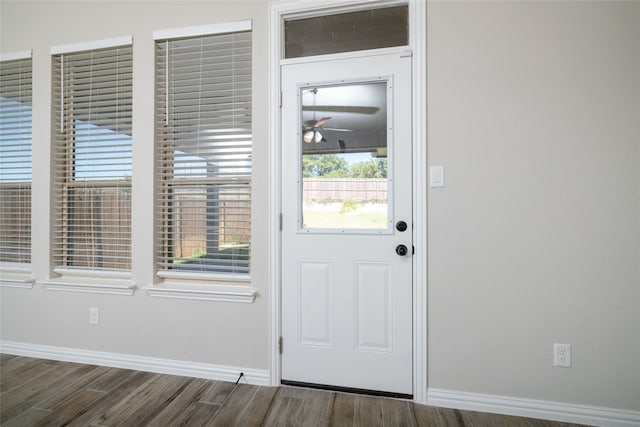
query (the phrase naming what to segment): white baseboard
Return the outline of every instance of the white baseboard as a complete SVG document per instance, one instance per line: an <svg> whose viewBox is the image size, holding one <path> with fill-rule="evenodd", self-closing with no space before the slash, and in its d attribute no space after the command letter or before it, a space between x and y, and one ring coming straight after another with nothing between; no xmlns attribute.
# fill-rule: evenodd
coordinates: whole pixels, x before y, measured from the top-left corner
<svg viewBox="0 0 640 427"><path fill-rule="evenodd" d="M620 427L640 426L640 411L635 411L601 407L571 404L547 401L463 392L439 389L427 389L426 396L428 405L467 410L502 414L558 421L584 424L597 426Z"/></svg>
<svg viewBox="0 0 640 427"><path fill-rule="evenodd" d="M158 373L209 379L223 381L235 382L241 373L245 374L242 381L250 384L267 386L271 385L269 371L261 370L177 360L87 350L25 343L0 340L0 353L46 359L98 365Z"/></svg>

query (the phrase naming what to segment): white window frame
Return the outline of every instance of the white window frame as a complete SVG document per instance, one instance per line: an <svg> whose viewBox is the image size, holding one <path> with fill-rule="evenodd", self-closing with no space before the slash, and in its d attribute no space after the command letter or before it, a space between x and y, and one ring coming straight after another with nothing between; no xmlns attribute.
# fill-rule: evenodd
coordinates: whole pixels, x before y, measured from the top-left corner
<svg viewBox="0 0 640 427"><path fill-rule="evenodd" d="M38 284L42 284L48 291L57 291L124 295L132 296L138 287L132 281L131 270L114 271L70 268L62 266L54 266L51 271L49 279L38 281ZM86 42L54 46L50 50L51 56L99 49L133 45L133 36L129 35L120 37ZM55 249L52 244L50 249L52 256ZM52 134L52 145L56 140ZM50 173L54 174L58 171L53 169ZM57 126L54 119L52 126ZM55 154L54 146L51 155Z"/></svg>
<svg viewBox="0 0 640 427"><path fill-rule="evenodd" d="M242 303L254 303L257 292L251 285L251 274L233 274L160 270L155 272L158 283L143 288L152 297L220 301ZM233 22L159 30L153 32L154 41L179 39L245 31L252 31L252 20L247 20ZM159 224L154 224L154 236L156 235ZM154 148L154 161L156 161L157 153L157 148ZM158 255L153 260L158 263Z"/></svg>

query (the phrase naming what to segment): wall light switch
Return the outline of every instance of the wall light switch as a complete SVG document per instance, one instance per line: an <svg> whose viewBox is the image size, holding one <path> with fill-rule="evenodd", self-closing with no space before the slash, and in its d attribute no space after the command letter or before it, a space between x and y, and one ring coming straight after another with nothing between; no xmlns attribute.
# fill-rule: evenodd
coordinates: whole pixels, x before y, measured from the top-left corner
<svg viewBox="0 0 640 427"><path fill-rule="evenodd" d="M440 188L444 187L444 166L432 166L429 168L430 174L430 188Z"/></svg>

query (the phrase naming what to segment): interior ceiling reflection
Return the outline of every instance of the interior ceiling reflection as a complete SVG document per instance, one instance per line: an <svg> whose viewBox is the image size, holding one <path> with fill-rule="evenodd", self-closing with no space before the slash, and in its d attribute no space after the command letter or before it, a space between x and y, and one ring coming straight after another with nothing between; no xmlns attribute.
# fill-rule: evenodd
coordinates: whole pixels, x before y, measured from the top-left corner
<svg viewBox="0 0 640 427"><path fill-rule="evenodd" d="M374 152L387 145L386 137L387 133L387 81L374 81L320 86L308 86L300 89L303 149L304 153L318 153L368 151Z"/></svg>

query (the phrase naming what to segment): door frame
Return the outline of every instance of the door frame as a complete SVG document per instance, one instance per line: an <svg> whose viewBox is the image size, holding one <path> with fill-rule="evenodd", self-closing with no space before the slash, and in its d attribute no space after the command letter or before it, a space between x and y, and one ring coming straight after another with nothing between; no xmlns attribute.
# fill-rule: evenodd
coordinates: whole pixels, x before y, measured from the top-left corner
<svg viewBox="0 0 640 427"><path fill-rule="evenodd" d="M281 62L283 42L283 25L285 18L302 16L306 17L401 4L407 4L409 8L409 48L412 52L412 82L413 92L412 103L413 221L413 242L415 250L412 275L413 281L413 390L414 402L426 403L427 377L427 203L426 89L426 2L422 0L277 0L269 2L269 219L269 360L270 383L275 386L281 383L281 361L279 341L281 333L281 236L280 228L281 214L281 89ZM327 59L358 56L358 52L345 54L326 55ZM306 58L300 58L290 61L305 62Z"/></svg>

